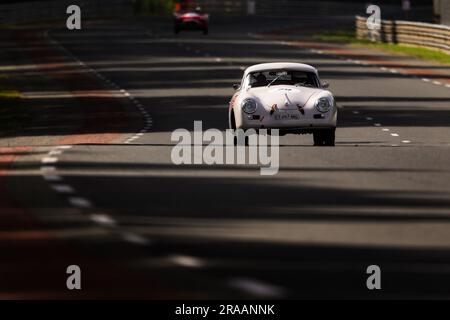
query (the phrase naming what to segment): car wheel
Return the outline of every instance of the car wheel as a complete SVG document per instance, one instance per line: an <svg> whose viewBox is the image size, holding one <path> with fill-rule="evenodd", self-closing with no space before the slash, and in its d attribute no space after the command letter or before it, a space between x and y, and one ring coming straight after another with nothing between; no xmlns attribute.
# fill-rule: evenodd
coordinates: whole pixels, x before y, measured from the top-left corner
<svg viewBox="0 0 450 320"><path fill-rule="evenodd" d="M208 28L205 28L203 31L204 35L208 35L209 31Z"/></svg>
<svg viewBox="0 0 450 320"><path fill-rule="evenodd" d="M236 128L236 124L235 119L234 112L232 109L229 114L229 129L235 130Z"/></svg>
<svg viewBox="0 0 450 320"><path fill-rule="evenodd" d="M319 130L313 133L314 146L335 146L335 129L329 129L325 130Z"/></svg>

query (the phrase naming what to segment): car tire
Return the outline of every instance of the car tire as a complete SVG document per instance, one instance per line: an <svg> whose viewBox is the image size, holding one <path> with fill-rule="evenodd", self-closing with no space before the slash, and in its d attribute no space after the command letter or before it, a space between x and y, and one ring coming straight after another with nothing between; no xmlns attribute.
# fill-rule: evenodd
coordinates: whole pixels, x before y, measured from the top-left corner
<svg viewBox="0 0 450 320"><path fill-rule="evenodd" d="M313 136L314 146L335 146L335 129L328 129L326 130L319 130L313 133Z"/></svg>
<svg viewBox="0 0 450 320"><path fill-rule="evenodd" d="M208 35L209 31L208 28L205 28L203 31L204 35Z"/></svg>

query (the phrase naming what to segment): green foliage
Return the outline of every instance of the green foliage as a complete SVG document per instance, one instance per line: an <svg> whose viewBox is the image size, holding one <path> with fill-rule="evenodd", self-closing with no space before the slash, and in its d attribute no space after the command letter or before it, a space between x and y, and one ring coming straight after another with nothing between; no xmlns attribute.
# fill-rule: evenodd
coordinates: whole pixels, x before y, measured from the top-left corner
<svg viewBox="0 0 450 320"><path fill-rule="evenodd" d="M335 42L349 44L355 46L365 47L377 49L388 52L403 54L425 60L433 61L446 64L450 64L450 55L441 51L415 46L386 43L378 43L367 40L356 39L354 31L341 31L329 31L314 35L313 38L319 40L329 42Z"/></svg>

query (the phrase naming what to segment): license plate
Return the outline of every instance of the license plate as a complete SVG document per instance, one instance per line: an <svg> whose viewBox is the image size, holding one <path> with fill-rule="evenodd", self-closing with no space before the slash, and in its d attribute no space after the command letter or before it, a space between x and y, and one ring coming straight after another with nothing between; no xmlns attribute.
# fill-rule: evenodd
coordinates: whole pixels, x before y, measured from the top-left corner
<svg viewBox="0 0 450 320"><path fill-rule="evenodd" d="M299 120L300 118L298 114L291 114L285 113L287 114L281 114L275 115L275 120Z"/></svg>

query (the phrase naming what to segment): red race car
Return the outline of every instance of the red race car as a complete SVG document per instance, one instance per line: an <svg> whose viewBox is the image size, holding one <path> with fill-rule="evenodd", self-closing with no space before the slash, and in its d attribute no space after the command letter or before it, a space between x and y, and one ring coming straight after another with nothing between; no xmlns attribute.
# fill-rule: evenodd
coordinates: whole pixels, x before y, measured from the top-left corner
<svg viewBox="0 0 450 320"><path fill-rule="evenodd" d="M180 11L174 13L174 31L176 35L183 30L198 30L203 31L204 35L208 34L209 15L203 12L199 6L195 10L189 11Z"/></svg>

